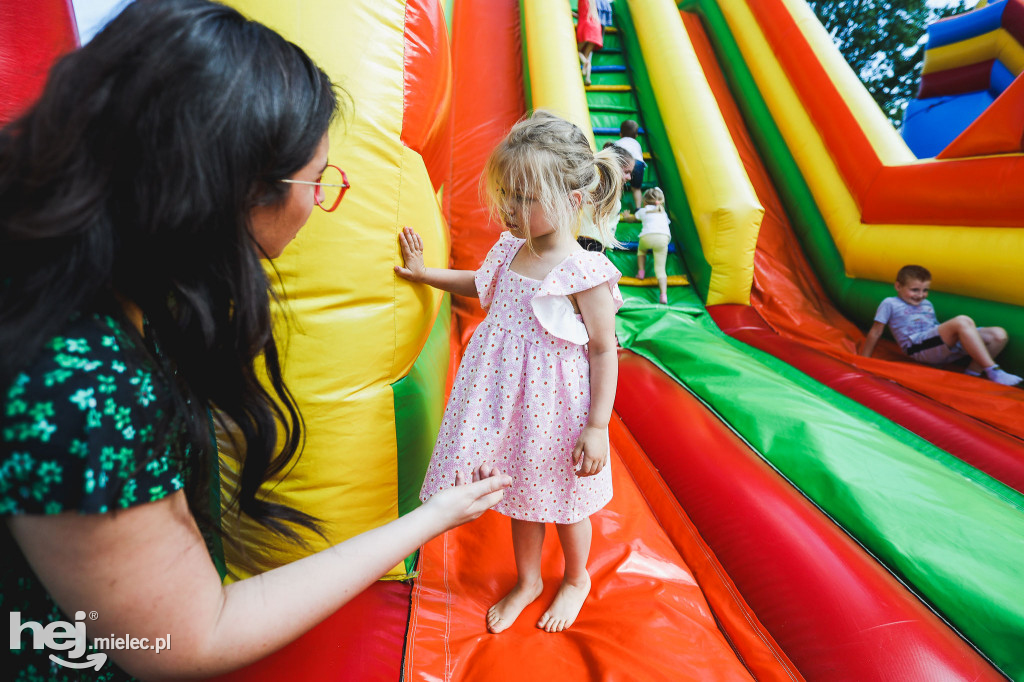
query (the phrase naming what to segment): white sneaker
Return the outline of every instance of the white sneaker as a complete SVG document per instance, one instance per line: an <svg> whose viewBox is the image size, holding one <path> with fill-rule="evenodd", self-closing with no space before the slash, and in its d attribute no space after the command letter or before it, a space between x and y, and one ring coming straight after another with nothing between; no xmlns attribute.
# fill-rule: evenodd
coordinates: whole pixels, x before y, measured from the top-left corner
<svg viewBox="0 0 1024 682"><path fill-rule="evenodd" d="M984 370L986 377L991 380L1002 385L1011 386L1016 386L1022 383L1024 378L1004 371L998 365L994 365Z"/></svg>

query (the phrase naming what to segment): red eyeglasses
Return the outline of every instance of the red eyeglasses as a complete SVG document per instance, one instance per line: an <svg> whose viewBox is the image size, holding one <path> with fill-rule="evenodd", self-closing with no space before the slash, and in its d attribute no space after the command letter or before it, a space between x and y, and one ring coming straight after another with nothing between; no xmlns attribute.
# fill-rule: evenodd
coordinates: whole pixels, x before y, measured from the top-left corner
<svg viewBox="0 0 1024 682"><path fill-rule="evenodd" d="M286 183L312 185L316 186L314 198L318 206L326 212L332 212L337 209L350 185L345 172L335 165L328 164L317 181L307 181L288 179L280 180Z"/></svg>

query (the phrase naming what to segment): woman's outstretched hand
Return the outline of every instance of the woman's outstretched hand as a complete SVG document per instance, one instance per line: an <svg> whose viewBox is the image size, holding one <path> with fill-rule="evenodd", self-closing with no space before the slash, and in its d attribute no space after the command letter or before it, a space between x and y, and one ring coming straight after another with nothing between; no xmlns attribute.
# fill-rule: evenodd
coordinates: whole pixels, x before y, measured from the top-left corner
<svg viewBox="0 0 1024 682"><path fill-rule="evenodd" d="M405 264L405 267L398 266L394 267L396 274L405 279L415 282L422 282L426 273L423 254L424 250L423 239L410 227L404 227L399 236L399 242Z"/></svg>
<svg viewBox="0 0 1024 682"><path fill-rule="evenodd" d="M461 472L456 474L455 486L441 490L430 498L425 505L439 515L445 530L450 529L477 518L502 499L504 489L513 483L511 477L484 463L472 473L472 482L467 482Z"/></svg>

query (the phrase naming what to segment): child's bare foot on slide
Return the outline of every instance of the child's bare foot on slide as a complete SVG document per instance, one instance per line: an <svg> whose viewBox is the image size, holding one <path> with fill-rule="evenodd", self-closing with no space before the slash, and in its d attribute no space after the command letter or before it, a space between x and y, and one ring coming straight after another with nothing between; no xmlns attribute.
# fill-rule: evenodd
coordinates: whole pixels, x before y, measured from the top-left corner
<svg viewBox="0 0 1024 682"><path fill-rule="evenodd" d="M498 634L511 626L525 608L539 597L543 589L543 582L539 580L534 583L524 585L517 583L508 594L488 610L486 621L488 630L492 633Z"/></svg>
<svg viewBox="0 0 1024 682"><path fill-rule="evenodd" d="M549 632L560 632L568 628L573 624L581 609L591 588L591 582L588 574L583 581L574 581L564 580L551 605L538 622L537 627Z"/></svg>

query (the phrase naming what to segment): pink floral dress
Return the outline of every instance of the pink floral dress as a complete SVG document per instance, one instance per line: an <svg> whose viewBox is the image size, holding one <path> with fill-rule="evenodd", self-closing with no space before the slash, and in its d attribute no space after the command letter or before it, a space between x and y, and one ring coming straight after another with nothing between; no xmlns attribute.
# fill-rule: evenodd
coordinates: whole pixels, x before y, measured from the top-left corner
<svg viewBox="0 0 1024 682"><path fill-rule="evenodd" d="M504 231L474 278L482 306L489 310L466 349L449 400L420 495L424 501L441 489L452 486L457 470L468 476L479 464L488 463L513 477L513 483L495 509L512 518L539 522L576 523L605 506L612 497L610 466L594 477L576 477L571 452L586 422L590 404L589 364L586 344L589 339L580 315L574 313L567 295L600 286L609 286L617 308L623 303L617 285L620 273L603 254L576 250L540 281L512 272L508 266L525 242Z"/></svg>

